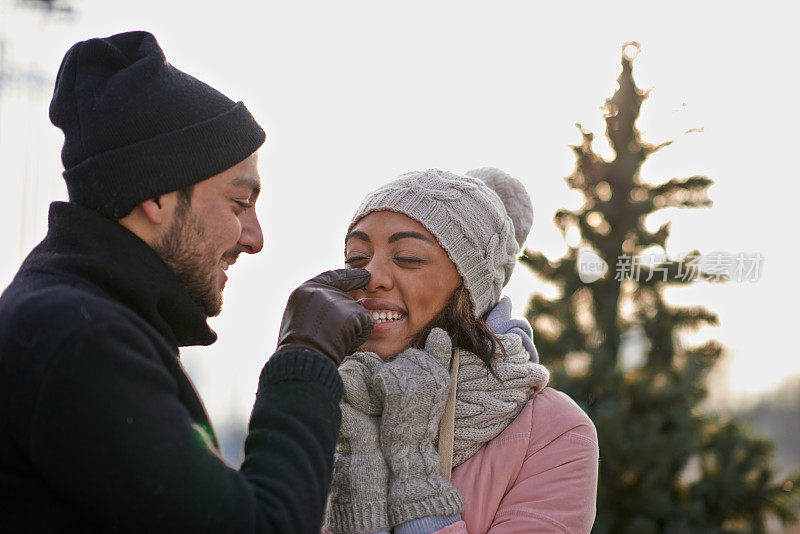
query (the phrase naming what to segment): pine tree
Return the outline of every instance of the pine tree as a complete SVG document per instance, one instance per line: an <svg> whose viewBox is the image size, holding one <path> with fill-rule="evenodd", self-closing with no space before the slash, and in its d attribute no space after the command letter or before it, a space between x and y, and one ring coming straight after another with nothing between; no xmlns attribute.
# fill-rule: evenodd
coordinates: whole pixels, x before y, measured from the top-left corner
<svg viewBox="0 0 800 534"><path fill-rule="evenodd" d="M683 346L680 331L718 324L717 315L702 307L677 307L664 299L664 288L701 281L724 281L730 272L713 272L697 250L675 259L665 256L669 222L652 232L645 227L646 216L666 207L699 208L711 206L707 190L713 181L702 175L653 184L640 177L640 168L647 158L672 142L655 145L644 142L635 124L646 96L634 83L632 50L638 51L638 43L625 43L617 89L604 107L607 137L615 156L608 161L592 150L593 135L581 127L582 144L572 147L576 156L576 171L565 179L569 187L582 193L584 204L578 211L559 210L553 220L564 236L577 230L581 241L555 262L538 252L526 250L521 261L539 278L555 286L560 294L554 300L534 293L526 313L533 326L537 346L552 374L552 384L575 399L597 425L600 447L600 472L595 533L708 532L765 532L767 518L774 517L786 524L796 521L800 474L779 482L771 465L772 444L756 438L734 422L699 410L706 393L705 378L724 350L716 340L694 347ZM605 267L607 272L599 279L591 267ZM633 351L640 361L630 362L622 356ZM660 259L648 253L660 250Z"/></svg>

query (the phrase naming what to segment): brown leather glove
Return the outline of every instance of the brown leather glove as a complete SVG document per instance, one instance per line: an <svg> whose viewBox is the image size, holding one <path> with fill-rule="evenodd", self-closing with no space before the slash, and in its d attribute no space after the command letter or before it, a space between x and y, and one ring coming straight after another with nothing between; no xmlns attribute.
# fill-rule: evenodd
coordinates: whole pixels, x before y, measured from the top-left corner
<svg viewBox="0 0 800 534"><path fill-rule="evenodd" d="M364 269L353 268L327 271L307 281L294 290L290 296L283 316L278 343L278 351L290 349L309 349L327 356L338 366L345 357L351 354L370 337L373 326L373 320L370 313L345 293L364 287L370 279L370 273Z"/></svg>

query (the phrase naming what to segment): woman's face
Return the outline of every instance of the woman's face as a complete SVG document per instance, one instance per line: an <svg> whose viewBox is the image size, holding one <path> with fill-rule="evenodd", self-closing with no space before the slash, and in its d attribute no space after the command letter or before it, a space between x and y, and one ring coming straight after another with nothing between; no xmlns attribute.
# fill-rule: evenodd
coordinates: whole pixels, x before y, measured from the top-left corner
<svg viewBox="0 0 800 534"><path fill-rule="evenodd" d="M419 222L399 213L379 210L360 219L346 238L345 262L348 267L364 268L370 272L371 279L365 288L351 292L351 296L371 312L376 320L372 335L360 349L373 352L385 359L393 357L407 347L415 336L442 310L461 280L454 264L432 234Z"/></svg>

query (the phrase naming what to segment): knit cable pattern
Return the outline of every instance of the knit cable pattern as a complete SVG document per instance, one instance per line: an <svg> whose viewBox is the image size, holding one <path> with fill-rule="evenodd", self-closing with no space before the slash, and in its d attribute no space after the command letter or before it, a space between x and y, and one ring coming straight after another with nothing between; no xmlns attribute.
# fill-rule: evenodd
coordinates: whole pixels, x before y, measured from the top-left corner
<svg viewBox="0 0 800 534"><path fill-rule="evenodd" d="M494 361L497 377L491 374L484 363L473 353L463 350L459 354L460 363L456 398L453 467L460 465L474 454L485 444L501 433L516 417L530 398L543 389L549 381L549 372L544 366L530 361L530 355L525 349L519 335L511 333L498 336L506 351L506 357L499 350Z"/></svg>

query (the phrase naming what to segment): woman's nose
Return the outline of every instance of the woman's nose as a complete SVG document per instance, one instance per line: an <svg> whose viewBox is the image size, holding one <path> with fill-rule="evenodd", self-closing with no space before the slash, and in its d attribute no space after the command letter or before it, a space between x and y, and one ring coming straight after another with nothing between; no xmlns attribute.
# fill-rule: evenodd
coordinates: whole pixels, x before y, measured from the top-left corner
<svg viewBox="0 0 800 534"><path fill-rule="evenodd" d="M364 268L371 274L370 280L364 289L368 293L379 291L387 291L393 288L393 280L389 266L385 262L375 258L373 258Z"/></svg>

